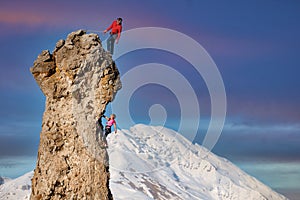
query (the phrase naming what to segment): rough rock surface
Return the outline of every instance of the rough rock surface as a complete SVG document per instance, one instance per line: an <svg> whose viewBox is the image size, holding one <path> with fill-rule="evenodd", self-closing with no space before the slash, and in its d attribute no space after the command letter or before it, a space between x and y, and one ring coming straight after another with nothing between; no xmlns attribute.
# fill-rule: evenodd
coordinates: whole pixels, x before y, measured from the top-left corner
<svg viewBox="0 0 300 200"><path fill-rule="evenodd" d="M102 129L97 122L97 118L104 112L107 104L112 101L116 93L121 87L118 69L112 59L110 54L103 50L99 37L95 34L86 34L83 29L69 34L66 40L59 40L52 55L49 51L42 51L34 63L34 65L30 70L39 86L46 97L45 111L43 117L42 130L40 134L40 143L38 153L38 158L32 181L32 188L31 199L78 199L82 200L87 199L96 199L100 200L113 199L109 187L108 157L102 136Z"/></svg>

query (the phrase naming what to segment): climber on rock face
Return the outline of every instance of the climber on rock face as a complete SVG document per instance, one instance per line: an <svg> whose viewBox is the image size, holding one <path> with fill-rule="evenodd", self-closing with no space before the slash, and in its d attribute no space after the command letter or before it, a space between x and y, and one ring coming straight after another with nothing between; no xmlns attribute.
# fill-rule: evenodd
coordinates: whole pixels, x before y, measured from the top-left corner
<svg viewBox="0 0 300 200"><path fill-rule="evenodd" d="M105 137L107 137L107 135L111 133L111 126L114 126L115 133L117 133L117 129L116 122L115 120L116 116L115 114L111 114L111 116L109 118L104 115L101 116L103 117L107 120L105 128Z"/></svg>
<svg viewBox="0 0 300 200"><path fill-rule="evenodd" d="M110 35L110 36L107 40L107 49L112 55L114 51L114 43L118 44L119 39L121 35L122 29L122 18L117 18L117 20L113 21L113 22L105 31L104 29L104 34L111 30Z"/></svg>

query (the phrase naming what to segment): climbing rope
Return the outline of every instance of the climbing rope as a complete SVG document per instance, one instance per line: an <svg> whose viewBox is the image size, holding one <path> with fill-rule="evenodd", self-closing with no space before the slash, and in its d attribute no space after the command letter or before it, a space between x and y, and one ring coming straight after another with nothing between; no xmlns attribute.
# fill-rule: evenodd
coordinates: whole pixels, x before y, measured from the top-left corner
<svg viewBox="0 0 300 200"><path fill-rule="evenodd" d="M103 33L104 35L103 31L95 30L86 30L86 32L90 32Z"/></svg>
<svg viewBox="0 0 300 200"><path fill-rule="evenodd" d="M105 41L109 38L107 37L106 36L103 32L104 31L94 30L85 30L86 32L93 33L101 33L101 35L99 35L100 38L103 43Z"/></svg>

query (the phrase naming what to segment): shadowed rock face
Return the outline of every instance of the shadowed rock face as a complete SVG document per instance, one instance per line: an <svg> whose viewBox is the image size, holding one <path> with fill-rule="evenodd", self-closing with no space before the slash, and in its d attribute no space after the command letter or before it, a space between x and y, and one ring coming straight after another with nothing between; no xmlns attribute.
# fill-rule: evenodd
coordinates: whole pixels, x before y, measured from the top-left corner
<svg viewBox="0 0 300 200"><path fill-rule="evenodd" d="M102 138L102 129L97 122L97 117L103 113L107 104L112 101L116 93L121 87L119 73L110 55L102 48L100 38L95 34L87 34L83 31L79 30L68 35L66 41L62 40L58 41L52 55L47 51L43 51L38 57L30 70L39 86L46 97L46 103L42 126L42 130L40 134L40 143L37 163L32 182L32 188L31 199L81 199L97 199L102 200L113 199L109 188L108 156Z"/></svg>

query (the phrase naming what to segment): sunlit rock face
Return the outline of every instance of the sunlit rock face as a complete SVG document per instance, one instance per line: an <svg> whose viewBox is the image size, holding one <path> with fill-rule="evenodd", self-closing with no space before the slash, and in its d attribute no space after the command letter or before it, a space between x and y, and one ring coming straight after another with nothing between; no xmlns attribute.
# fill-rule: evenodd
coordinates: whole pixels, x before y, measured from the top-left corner
<svg viewBox="0 0 300 200"><path fill-rule="evenodd" d="M113 199L109 187L108 155L102 138L102 127L98 124L97 119L105 110L106 105L113 100L116 93L121 87L119 72L110 54L103 49L99 37L95 34L86 34L84 31L80 30L69 34L66 40L59 40L52 54L46 50L41 53L30 70L39 86L46 97L45 111L43 116L42 129L40 136L40 142L37 162L32 181L32 191L30 199L81 199L102 199L100 200Z"/></svg>

